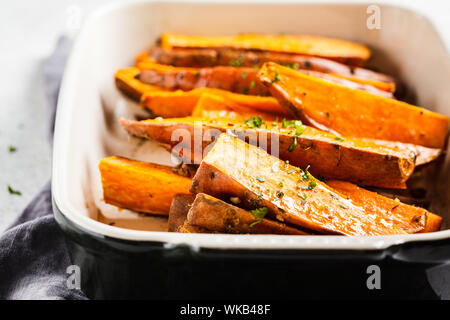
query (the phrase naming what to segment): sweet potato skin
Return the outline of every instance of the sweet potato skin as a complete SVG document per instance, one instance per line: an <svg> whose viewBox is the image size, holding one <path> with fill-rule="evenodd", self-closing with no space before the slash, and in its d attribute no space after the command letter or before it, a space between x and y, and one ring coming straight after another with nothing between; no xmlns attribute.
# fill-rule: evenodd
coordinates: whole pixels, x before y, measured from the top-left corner
<svg viewBox="0 0 450 320"><path fill-rule="evenodd" d="M164 215L168 215L173 196L178 193L190 194L189 190L192 178L181 176L173 172L173 168L160 165L135 161L120 157L103 158L100 162L99 167L103 189L103 197L105 202L119 207L141 212Z"/></svg>
<svg viewBox="0 0 450 320"><path fill-rule="evenodd" d="M330 180L326 183L338 192L348 197L366 209L384 214L389 214L394 220L396 224L403 224L407 220L422 219L426 218L426 224L416 229L409 230L409 233L424 232L430 232L437 231L440 226L440 218L432 213L422 208L409 205L400 202L383 196L371 191L359 187L351 183L343 181ZM439 218L437 219L433 218L429 219L431 215ZM435 224L438 220L439 224Z"/></svg>
<svg viewBox="0 0 450 320"><path fill-rule="evenodd" d="M399 101L378 96L359 90L353 90L296 72L290 69L271 63L267 63L260 69L258 79L267 86L275 98L285 107L293 112L306 123L320 129L336 132L344 136L361 137L415 144L433 148L438 148L442 149L446 142L449 118L433 112Z"/></svg>
<svg viewBox="0 0 450 320"><path fill-rule="evenodd" d="M121 119L121 124L130 134L143 138L151 138L159 142L173 147L177 146L176 153L181 142L183 154L179 155L186 161L192 163L200 163L202 157L207 151L220 133L230 130L243 140L255 143L276 155L278 150L279 158L299 167L311 166L310 170L312 174L332 179L342 179L352 181L359 184L392 188L405 188L405 182L413 172L415 155L409 152L405 152L400 149L391 149L373 141L354 139L337 139L334 135L307 127L301 135L297 136L289 128L283 129L280 124L268 129L254 129L241 124L236 124L231 121L223 121L217 120L206 121L194 118L181 118L177 119L159 119L140 121L132 121ZM297 146L291 150L292 141L297 141ZM181 140L177 139L177 133L184 133Z"/></svg>
<svg viewBox="0 0 450 320"><path fill-rule="evenodd" d="M209 88L199 88L189 91L184 91L180 90L174 91L159 91L149 92L142 97L141 105L146 109L154 114L165 118L184 117L191 115L201 96L206 94L210 95L219 96L226 100L233 106L237 106L254 110L266 113L270 113L278 115L282 118L291 119L291 114L284 108L272 97L265 97L246 95L234 93L225 90Z"/></svg>
<svg viewBox="0 0 450 320"><path fill-rule="evenodd" d="M208 195L201 193L198 193L187 215L187 224L200 227L213 231L221 233L246 234L274 234L297 235L307 235L308 233L298 229L290 227L282 223L263 218L256 218L249 212Z"/></svg>
<svg viewBox="0 0 450 320"><path fill-rule="evenodd" d="M392 77L366 69L355 67L351 67L332 60L309 56L304 55L262 51L253 51L224 48L209 48L205 49L187 48L181 48L168 50L160 47L153 47L147 52L140 54L136 60L137 62L152 61L179 67L207 67L220 66L259 67L266 62L273 62L283 65L290 66L295 69L317 71L334 75L338 77L343 77L353 81L372 85L378 89L391 92L395 92L395 82Z"/></svg>
<svg viewBox="0 0 450 320"><path fill-rule="evenodd" d="M316 36L302 35L272 35L242 34L234 36L208 37L191 36L166 33L161 36L161 47L166 49L179 48L226 48L250 50L286 53L322 57L355 66L362 66L370 57L370 51L366 46L356 43L343 40Z"/></svg>
<svg viewBox="0 0 450 320"><path fill-rule="evenodd" d="M161 87L167 90L175 90L179 89L186 91L204 87L220 89L242 94L265 96L270 95L268 90L256 80L256 71L251 68L238 68L227 66L222 66L207 68L182 68L167 66L149 62L150 63L140 62L137 66L141 71L137 77L141 82L152 85Z"/></svg>
<svg viewBox="0 0 450 320"><path fill-rule="evenodd" d="M420 227L425 225L425 215L420 219L410 221L406 228L395 224L389 216L366 210L338 193L334 190L304 172L299 173L296 168L288 164L280 164L278 159L269 155L262 149L246 144L238 139L222 134L215 145L203 160L193 180L191 187L191 193L206 193L218 198L238 197L242 202L244 207L268 207L268 216L304 228L322 233L352 235L372 235L405 234ZM315 182L311 188L311 181ZM305 195L302 202L301 195Z"/></svg>
<svg viewBox="0 0 450 320"><path fill-rule="evenodd" d="M192 194L175 194L172 200L169 212L168 223L168 232L177 232L181 226L185 223L187 216L189 210L196 196Z"/></svg>

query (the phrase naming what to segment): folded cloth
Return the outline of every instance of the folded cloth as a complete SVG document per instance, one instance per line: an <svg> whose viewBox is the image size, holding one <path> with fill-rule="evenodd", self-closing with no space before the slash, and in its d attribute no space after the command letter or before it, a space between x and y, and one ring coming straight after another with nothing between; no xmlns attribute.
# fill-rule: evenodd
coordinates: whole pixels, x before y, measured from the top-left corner
<svg viewBox="0 0 450 320"><path fill-rule="evenodd" d="M85 295L77 289L71 289L66 285L69 274L65 272L71 264L63 235L53 216L51 200L51 185L49 181L45 186L0 238L0 299L86 299ZM49 137L52 142L55 115L59 88L66 61L71 45L70 39L62 36L58 41L55 52L44 62L43 69L46 93L51 108L50 131Z"/></svg>

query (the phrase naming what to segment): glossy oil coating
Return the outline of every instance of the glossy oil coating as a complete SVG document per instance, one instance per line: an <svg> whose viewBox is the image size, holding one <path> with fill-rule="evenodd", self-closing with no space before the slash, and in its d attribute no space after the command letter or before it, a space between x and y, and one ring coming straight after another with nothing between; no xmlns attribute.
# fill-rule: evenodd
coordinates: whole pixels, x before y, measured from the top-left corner
<svg viewBox="0 0 450 320"><path fill-rule="evenodd" d="M351 235L372 235L405 234L412 230L417 230L424 226L426 219L416 219L409 221L405 216L407 227L397 225L390 216L367 210L352 201L313 177L304 171L283 162L267 153L263 150L245 143L239 139L226 134L222 134L212 149L203 160L193 180L191 191L195 193L203 192L216 197L225 197L234 196L244 201L250 206L267 207L270 215L280 220L309 229L325 233Z"/></svg>

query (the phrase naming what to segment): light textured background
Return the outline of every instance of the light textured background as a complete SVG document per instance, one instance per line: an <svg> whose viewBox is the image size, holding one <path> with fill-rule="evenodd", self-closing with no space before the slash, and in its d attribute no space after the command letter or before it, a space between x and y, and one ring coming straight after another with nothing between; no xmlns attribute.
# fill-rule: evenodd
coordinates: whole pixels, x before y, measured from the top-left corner
<svg viewBox="0 0 450 320"><path fill-rule="evenodd" d="M50 113L43 91L42 62L52 51L59 35L64 34L75 35L85 19L93 10L107 3L107 0L35 0L0 1L0 69L2 73L0 82L0 233L8 226L45 183L49 180L51 172L51 152L48 140L48 124ZM403 1L398 0L390 3L409 7L429 17L436 26L449 47L450 43L450 1L429 0ZM8 185L21 192L21 196L8 194ZM7 148L11 145L17 148L16 153L10 153ZM369 3L371 1L355 1ZM325 2L340 2L329 0Z"/></svg>

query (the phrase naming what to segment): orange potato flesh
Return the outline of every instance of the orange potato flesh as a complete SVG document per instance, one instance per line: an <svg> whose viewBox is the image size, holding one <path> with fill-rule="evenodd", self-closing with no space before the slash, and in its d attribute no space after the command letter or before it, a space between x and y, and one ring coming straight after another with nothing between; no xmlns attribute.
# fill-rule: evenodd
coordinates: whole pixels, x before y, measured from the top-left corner
<svg viewBox="0 0 450 320"><path fill-rule="evenodd" d="M331 180L326 183L337 191L353 200L355 203L359 203L365 209L383 214L390 214L394 212L399 215L410 215L412 216L417 215L419 218L422 214L426 214L427 218L425 228L419 232L432 232L439 231L442 220L442 218L422 208L409 205L402 203L399 201L388 198L371 191L361 188L351 183L342 181Z"/></svg>
<svg viewBox="0 0 450 320"><path fill-rule="evenodd" d="M280 114L280 118L290 118L290 113L285 109L272 97L265 97L246 95L234 93L225 90L210 88L199 88L189 91L175 90L177 91L155 91L149 92L143 95L141 103L142 106L156 115L166 118L183 117L191 115L200 97L205 94L210 94L222 97L233 106L238 106L247 108L266 113Z"/></svg>
<svg viewBox="0 0 450 320"><path fill-rule="evenodd" d="M227 48L253 50L259 50L271 52L279 52L295 54L302 54L312 56L322 57L352 65L361 66L370 58L371 52L366 46L353 42L337 39L305 35L272 35L242 34L234 36L211 37L201 36L192 36L169 33L164 33L161 37L161 47L165 49L180 48Z"/></svg>
<svg viewBox="0 0 450 320"><path fill-rule="evenodd" d="M381 235L413 233L422 230L425 224L426 215L417 216L403 215L394 212L395 217L391 214L387 215L369 211L314 178L305 172L299 172L298 168L281 162L261 149L250 145L236 138L222 134L212 149L203 160L193 179L191 193L205 193L218 198L238 197L245 207L267 207L269 217L321 233L351 235Z"/></svg>
<svg viewBox="0 0 450 320"><path fill-rule="evenodd" d="M173 168L161 165L141 162L119 157L110 157L102 159L99 165L103 189L103 197L105 202L119 207L141 212L164 215L168 215L173 196L178 193L189 194L189 190L191 182L191 178L181 176L173 172Z"/></svg>
<svg viewBox="0 0 450 320"><path fill-rule="evenodd" d="M320 129L336 132L344 136L361 137L408 143L434 148L443 148L447 138L449 118L445 116L399 101L378 96L359 90L353 90L340 85L327 82L317 78L308 76L273 63L267 63L260 69L258 79L267 86L275 98L285 107L306 123Z"/></svg>
<svg viewBox="0 0 450 320"><path fill-rule="evenodd" d="M115 81L117 88L129 97L134 100L139 101L141 97L145 92L158 91L164 90L165 89L156 86L144 83L134 77L140 74L141 71L137 68L133 67L134 68L120 69L115 73Z"/></svg>
<svg viewBox="0 0 450 320"><path fill-rule="evenodd" d="M233 102L223 97L212 94L206 93L201 95L197 104L192 112L192 117L206 119L219 119L232 120L235 122L243 122L247 119L253 116L258 116L267 121L277 121L285 117L283 114L279 114L267 112L263 112L252 109Z"/></svg>

